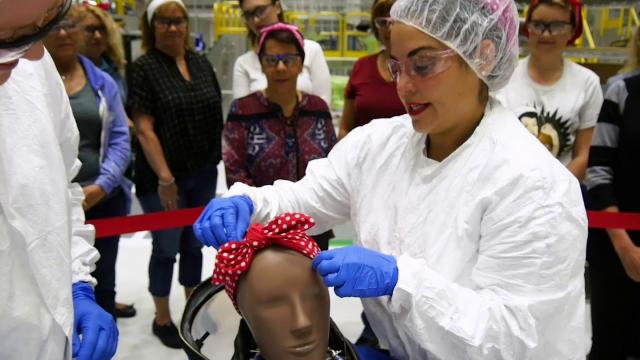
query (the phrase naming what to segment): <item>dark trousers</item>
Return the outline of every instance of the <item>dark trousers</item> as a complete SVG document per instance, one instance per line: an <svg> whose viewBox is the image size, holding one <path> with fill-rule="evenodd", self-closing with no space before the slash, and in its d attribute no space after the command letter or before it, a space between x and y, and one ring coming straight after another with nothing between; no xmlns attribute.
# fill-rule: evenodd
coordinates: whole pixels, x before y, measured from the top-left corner
<svg viewBox="0 0 640 360"><path fill-rule="evenodd" d="M96 239L94 246L100 254L100 259L97 261L95 270L91 275L97 279L97 284L94 290L97 304L101 306L104 310L110 313L115 319L115 299L116 261L118 253L119 240L120 236L104 237ZM124 193L118 189L117 193L99 203L85 213L86 220L123 216L127 215L126 201Z"/></svg>
<svg viewBox="0 0 640 360"><path fill-rule="evenodd" d="M591 289L591 311L593 335L593 343L589 359L594 360L604 359L609 360L625 360L629 356L638 357L640 346L640 284L634 282L627 276L621 262L607 261L590 263L589 270ZM601 241L606 241L609 239L597 239Z"/></svg>
<svg viewBox="0 0 640 360"><path fill-rule="evenodd" d="M176 255L180 254L178 279L180 284L186 287L194 287L201 282L202 262L202 245L193 234L192 227L178 228L152 232L152 253L149 265L149 292L156 297L169 297ZM215 195L217 176L217 169L215 163L197 171L189 177L178 182L179 208L201 207L206 205ZM144 212L149 213L164 211L157 193L138 196Z"/></svg>

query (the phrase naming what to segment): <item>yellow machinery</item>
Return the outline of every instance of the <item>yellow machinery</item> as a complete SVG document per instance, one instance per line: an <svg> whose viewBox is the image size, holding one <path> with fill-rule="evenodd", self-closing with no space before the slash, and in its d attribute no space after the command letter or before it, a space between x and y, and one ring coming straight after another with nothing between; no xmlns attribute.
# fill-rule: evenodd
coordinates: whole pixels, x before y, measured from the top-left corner
<svg viewBox="0 0 640 360"><path fill-rule="evenodd" d="M355 25L363 20L369 19L370 14L366 12L350 12L345 15L345 21L343 22L342 35L342 43L343 47L342 56L349 58L360 58L378 50L377 41L370 39L373 37L371 33L360 31L355 28ZM353 29L349 28L353 26Z"/></svg>
<svg viewBox="0 0 640 360"><path fill-rule="evenodd" d="M247 30L242 17L242 14L237 1L227 1L220 3L215 3L213 7L214 42L224 35L229 35L246 34Z"/></svg>
<svg viewBox="0 0 640 360"><path fill-rule="evenodd" d="M332 12L322 11L315 14L310 17L310 27L314 33L315 40L319 42L322 46L325 56L329 58L342 56L343 42L343 37L342 33L343 29L343 16L337 12Z"/></svg>

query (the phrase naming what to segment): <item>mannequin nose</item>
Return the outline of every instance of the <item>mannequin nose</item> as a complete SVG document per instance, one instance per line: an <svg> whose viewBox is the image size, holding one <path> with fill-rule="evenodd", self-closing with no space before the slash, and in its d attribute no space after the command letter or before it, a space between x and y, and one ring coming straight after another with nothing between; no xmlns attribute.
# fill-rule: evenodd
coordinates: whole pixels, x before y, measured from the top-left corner
<svg viewBox="0 0 640 360"><path fill-rule="evenodd" d="M312 326L312 322L308 312L306 311L303 299L296 299L292 301L291 308L291 332L297 337L303 337L307 335L311 332Z"/></svg>

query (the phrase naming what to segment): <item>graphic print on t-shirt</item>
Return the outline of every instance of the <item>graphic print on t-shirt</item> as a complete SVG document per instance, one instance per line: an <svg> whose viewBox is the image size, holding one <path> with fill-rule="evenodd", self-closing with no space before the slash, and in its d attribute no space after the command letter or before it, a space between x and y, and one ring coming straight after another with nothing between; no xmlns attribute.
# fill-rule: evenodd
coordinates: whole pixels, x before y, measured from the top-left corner
<svg viewBox="0 0 640 360"><path fill-rule="evenodd" d="M545 110L544 106L539 107L534 105L534 108L519 113L518 117L525 127L558 159L567 151L571 149L570 123L568 119L564 119L558 113L557 109L553 112Z"/></svg>

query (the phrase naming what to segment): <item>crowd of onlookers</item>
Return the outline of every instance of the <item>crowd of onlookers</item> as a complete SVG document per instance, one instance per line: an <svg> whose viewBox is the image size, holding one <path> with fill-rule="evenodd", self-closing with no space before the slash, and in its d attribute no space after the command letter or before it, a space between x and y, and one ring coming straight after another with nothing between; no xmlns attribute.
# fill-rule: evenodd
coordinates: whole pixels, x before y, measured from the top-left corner
<svg viewBox="0 0 640 360"><path fill-rule="evenodd" d="M143 55L129 65L125 81L125 63L121 30L107 12L88 5L75 5L44 40L64 84L80 134L79 157L83 165L75 179L82 187L85 195L84 208L87 220L128 215L132 200L132 183L144 213L204 206L215 196L218 162L223 159L228 187L237 181L256 186L268 185L277 180L301 180L310 161L327 156L332 147L352 130L375 119L397 116L406 113L387 65L390 59L390 9L395 0L374 0L371 12L371 28L382 49L355 62L344 95L344 107L336 135L328 103L331 98L330 71L319 43L304 39L296 27L285 24L280 0L239 0L251 49L237 59L233 70L233 101L226 117L222 113L222 94L213 66L190 45L188 10L180 0L152 0L141 18ZM638 31L631 40L629 58L621 73L609 81L603 96L602 80L593 72L563 57L564 49L582 35L582 15L580 2L563 0L532 0L522 29L528 40L529 55L521 60L508 85L494 96L515 113L525 127L583 184L585 203L594 210L640 212L638 153L640 145L640 76ZM588 249L589 275L593 336L592 359L614 359L640 355L640 311L636 304L640 299L640 236L631 230L591 230ZM169 295L177 253L180 257L178 278L187 296L201 280L202 250L190 227L152 232L153 246L149 268L149 289L157 311L151 329L167 347L182 346L169 309ZM119 237L99 238L95 244L101 255L94 274L98 282L95 292L98 304L115 317L135 316L134 306L115 302L115 268ZM322 249L327 249L332 231L314 237ZM361 341L375 341L375 336L367 325Z"/></svg>

